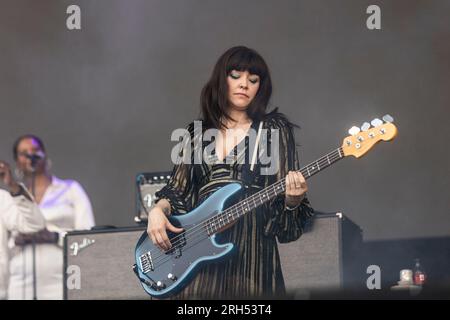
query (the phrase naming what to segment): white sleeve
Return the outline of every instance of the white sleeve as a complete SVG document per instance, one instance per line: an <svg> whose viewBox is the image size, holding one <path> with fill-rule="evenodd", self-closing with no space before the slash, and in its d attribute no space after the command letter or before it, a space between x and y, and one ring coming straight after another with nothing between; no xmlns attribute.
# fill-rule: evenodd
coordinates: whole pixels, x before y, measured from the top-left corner
<svg viewBox="0 0 450 320"><path fill-rule="evenodd" d="M87 230L91 228L95 225L94 217L92 208L91 203L86 193L82 187L77 181L73 181L71 188L73 203L75 211L75 217L74 226L75 230Z"/></svg>
<svg viewBox="0 0 450 320"><path fill-rule="evenodd" d="M8 238L8 231L17 231L23 233L30 233L38 231L45 227L45 221L37 205L32 202L23 196L13 197L7 192L3 190L0 190L0 299L6 299L9 277L9 261Z"/></svg>
<svg viewBox="0 0 450 320"><path fill-rule="evenodd" d="M7 204L3 206L2 219L6 229L10 231L17 231L21 233L31 233L36 232L45 228L45 220L38 206L21 194L20 196L14 197L3 197Z"/></svg>
<svg viewBox="0 0 450 320"><path fill-rule="evenodd" d="M0 219L0 300L5 300L7 297L7 293L9 278L9 259L7 242L8 240L7 230Z"/></svg>

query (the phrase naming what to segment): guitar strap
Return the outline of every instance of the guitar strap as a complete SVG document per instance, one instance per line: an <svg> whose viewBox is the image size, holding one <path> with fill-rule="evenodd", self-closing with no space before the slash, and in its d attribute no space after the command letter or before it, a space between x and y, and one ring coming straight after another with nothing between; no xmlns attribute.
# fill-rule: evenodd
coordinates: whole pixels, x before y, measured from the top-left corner
<svg viewBox="0 0 450 320"><path fill-rule="evenodd" d="M251 164L250 169L250 171L253 171L255 163L256 163L256 158L258 154L258 149L261 133L263 125L263 121L261 121L259 125L258 133L257 136L254 149L252 156Z"/></svg>

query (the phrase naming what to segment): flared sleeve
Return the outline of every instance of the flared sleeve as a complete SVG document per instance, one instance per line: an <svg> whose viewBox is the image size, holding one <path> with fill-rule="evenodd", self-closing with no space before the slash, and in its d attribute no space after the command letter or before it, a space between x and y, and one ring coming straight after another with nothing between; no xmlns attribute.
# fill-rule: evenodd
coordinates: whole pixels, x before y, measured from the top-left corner
<svg viewBox="0 0 450 320"><path fill-rule="evenodd" d="M165 199L170 203L172 215L177 215L184 214L192 210L196 202L198 195L198 191L195 174L194 175L195 155L196 147L199 145L195 143L194 121L185 128L183 136L180 135L180 141L174 148L172 151L172 159L175 163L168 183L162 189L155 193L158 202L161 199Z"/></svg>
<svg viewBox="0 0 450 320"><path fill-rule="evenodd" d="M276 236L280 243L285 243L297 240L302 235L305 226L314 215L314 211L306 195L299 206L293 210L287 210L285 204L285 194L283 193L275 198L270 204L270 211L268 220L265 226L265 234L268 235ZM295 140L293 126L283 115L278 114L266 119L268 129L273 129L278 130L279 146L278 158L279 169L275 175L271 176L270 183L277 181L285 177L289 171L299 170L299 160ZM273 156L277 156L276 152Z"/></svg>

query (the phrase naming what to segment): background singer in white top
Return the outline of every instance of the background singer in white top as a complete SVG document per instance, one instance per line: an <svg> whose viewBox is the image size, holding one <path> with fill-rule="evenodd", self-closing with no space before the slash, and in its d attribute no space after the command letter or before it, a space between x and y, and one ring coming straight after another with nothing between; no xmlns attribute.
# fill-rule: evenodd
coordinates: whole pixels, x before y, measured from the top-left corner
<svg viewBox="0 0 450 320"><path fill-rule="evenodd" d="M38 137L31 135L27 135L19 138L14 145L13 150L17 168L22 172L26 189L31 190L32 186L31 173L35 172L34 194L33 201L38 207L45 221L44 228L32 234L26 234L17 229L11 231L8 239L9 271L8 299L33 299L33 275L32 242L36 243L36 299L63 299L63 259L62 242L65 232L73 230L81 230L90 229L94 224L94 218L90 201L80 184L73 180L62 180L48 173L47 157L44 145Z"/></svg>
<svg viewBox="0 0 450 320"><path fill-rule="evenodd" d="M45 220L37 206L23 195L12 197L9 192L0 189L0 300L6 299L9 280L9 252L7 243L8 241L8 232L15 231L23 233L33 233L41 230L45 228ZM0 164L0 171L4 165L1 161Z"/></svg>

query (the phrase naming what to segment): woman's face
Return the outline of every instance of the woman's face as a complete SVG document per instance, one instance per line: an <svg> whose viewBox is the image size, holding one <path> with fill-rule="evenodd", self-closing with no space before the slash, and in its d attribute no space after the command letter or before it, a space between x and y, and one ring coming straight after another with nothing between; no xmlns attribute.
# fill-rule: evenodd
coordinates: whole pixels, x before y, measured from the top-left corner
<svg viewBox="0 0 450 320"><path fill-rule="evenodd" d="M35 173L41 173L45 172L46 168L45 161L45 155L43 151L40 147L38 142L31 138L26 138L21 140L17 148L17 156L16 165L18 169L22 171L26 175L32 173L34 169L32 165L31 160L25 155L35 155L37 154L41 156L41 159L37 160L35 168Z"/></svg>
<svg viewBox="0 0 450 320"><path fill-rule="evenodd" d="M230 105L230 107L239 110L246 110L251 101L253 100L257 93L260 85L260 80L259 76L255 74L251 74L247 71L242 71L232 70L227 77L228 89L228 98Z"/></svg>

